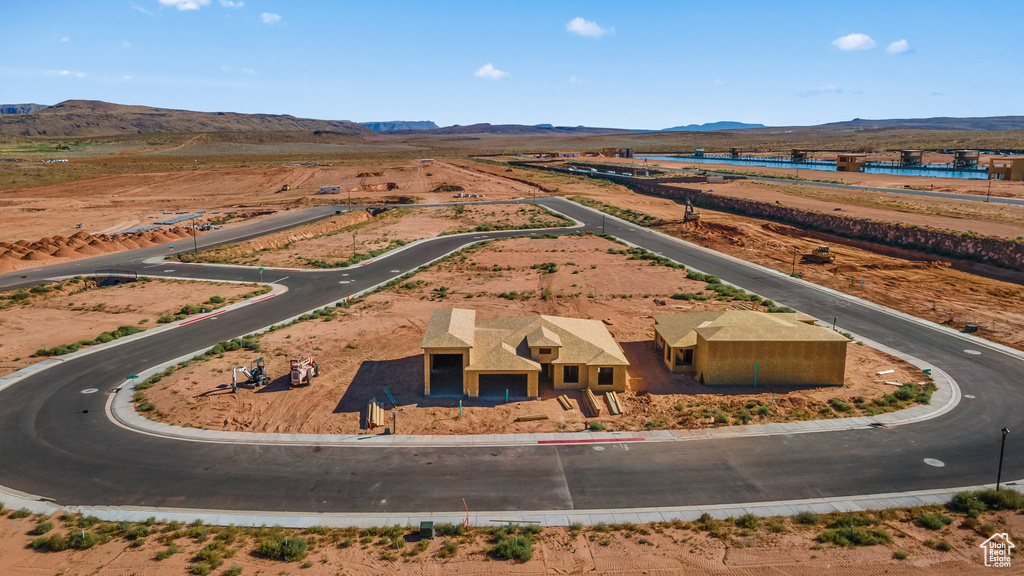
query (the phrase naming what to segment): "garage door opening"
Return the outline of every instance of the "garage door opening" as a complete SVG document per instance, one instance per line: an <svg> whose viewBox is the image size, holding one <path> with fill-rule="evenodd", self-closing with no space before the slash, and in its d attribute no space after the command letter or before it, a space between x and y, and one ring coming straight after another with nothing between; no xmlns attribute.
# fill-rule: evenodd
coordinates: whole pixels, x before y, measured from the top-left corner
<svg viewBox="0 0 1024 576"><path fill-rule="evenodd" d="M479 374L479 393L480 397L499 397L504 398L508 389L508 397L524 398L528 396L528 374Z"/></svg>
<svg viewBox="0 0 1024 576"><path fill-rule="evenodd" d="M463 354L431 354L430 385L430 396L463 396Z"/></svg>

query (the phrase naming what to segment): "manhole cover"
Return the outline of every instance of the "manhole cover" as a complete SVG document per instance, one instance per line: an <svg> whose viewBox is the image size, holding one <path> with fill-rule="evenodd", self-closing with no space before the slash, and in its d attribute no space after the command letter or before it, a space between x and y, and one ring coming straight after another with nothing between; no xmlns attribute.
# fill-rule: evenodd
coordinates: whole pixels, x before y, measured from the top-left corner
<svg viewBox="0 0 1024 576"><path fill-rule="evenodd" d="M88 388L81 391L82 394L92 394L98 392L98 388Z"/></svg>
<svg viewBox="0 0 1024 576"><path fill-rule="evenodd" d="M940 460L935 459L931 458L924 459L924 463L930 466L937 467L944 467L945 463Z"/></svg>

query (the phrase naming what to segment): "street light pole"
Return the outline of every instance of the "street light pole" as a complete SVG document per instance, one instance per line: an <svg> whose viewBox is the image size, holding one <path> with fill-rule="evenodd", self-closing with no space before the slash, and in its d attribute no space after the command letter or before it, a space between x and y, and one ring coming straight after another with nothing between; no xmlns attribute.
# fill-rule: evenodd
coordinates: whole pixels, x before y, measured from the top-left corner
<svg viewBox="0 0 1024 576"><path fill-rule="evenodd" d="M798 250L796 246L794 246L793 251L793 260L791 277L795 277L795 267L797 255L797 250Z"/></svg>
<svg viewBox="0 0 1024 576"><path fill-rule="evenodd" d="M192 219L193 224L192 225L192 232L194 243L194 254L197 253L196 227L196 223L195 218L194 216Z"/></svg>
<svg viewBox="0 0 1024 576"><path fill-rule="evenodd" d="M987 191L986 202L990 202L991 186L992 179L990 173L988 180L988 186Z"/></svg>
<svg viewBox="0 0 1024 576"><path fill-rule="evenodd" d="M1002 436L1002 440L1000 454L999 464L997 476L997 481L996 490L999 491L1000 489L1001 476L1001 472L1005 447L1005 443L1009 430L1005 427L1001 430Z"/></svg>

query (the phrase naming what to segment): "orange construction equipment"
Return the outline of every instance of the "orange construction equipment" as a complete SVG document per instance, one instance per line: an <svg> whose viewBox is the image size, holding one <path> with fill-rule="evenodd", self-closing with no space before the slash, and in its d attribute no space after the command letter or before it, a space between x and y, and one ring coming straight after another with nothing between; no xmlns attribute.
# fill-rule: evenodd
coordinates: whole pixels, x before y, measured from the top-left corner
<svg viewBox="0 0 1024 576"><path fill-rule="evenodd" d="M836 258L836 254L830 251L829 247L826 245L820 245L810 256L812 260L821 263L833 263Z"/></svg>
<svg viewBox="0 0 1024 576"><path fill-rule="evenodd" d="M290 363L291 367L291 372L290 383L292 386L311 385L314 376L320 375L320 367L311 356L306 358L291 359Z"/></svg>

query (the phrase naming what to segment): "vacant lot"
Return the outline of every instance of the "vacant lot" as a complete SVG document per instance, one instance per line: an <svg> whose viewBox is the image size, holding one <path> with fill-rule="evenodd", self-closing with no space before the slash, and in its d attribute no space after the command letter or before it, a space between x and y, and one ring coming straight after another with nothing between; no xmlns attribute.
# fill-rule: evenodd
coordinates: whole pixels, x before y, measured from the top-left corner
<svg viewBox="0 0 1024 576"><path fill-rule="evenodd" d="M336 267L342 264L353 265L362 258L398 247L412 241L460 232L567 226L571 222L536 206L514 204L487 204L483 205L459 205L448 207L401 207L381 212L358 210L343 213L324 220L243 242L205 250L194 256L190 254L184 257L189 261L225 263L273 267Z"/></svg>
<svg viewBox="0 0 1024 576"><path fill-rule="evenodd" d="M306 574L539 574L788 574L814 576L822 573L956 575L985 571L981 542L995 531L1016 535L1024 532L1024 515L1013 511L988 511L975 518L934 506L854 513L762 518L749 514L734 518L635 524L630 523L546 528L528 525L481 528L434 524L438 535L432 540L418 538L418 526L287 529L276 527L247 528L159 522L109 523L78 515L35 516L9 511L0 514L0 545L5 575L61 574L71 576L102 574L136 574L178 576L188 573L301 575ZM855 547L833 543L836 537L851 535L863 543ZM506 560L513 542L521 560ZM60 552L61 543L74 545Z"/></svg>
<svg viewBox="0 0 1024 576"><path fill-rule="evenodd" d="M901 382L922 380L923 374L905 363L862 345L849 345L846 387L794 390L786 388L718 389L699 385L690 374L671 374L661 363L653 345L653 314L733 308L739 303L711 299L689 302L670 299L676 293L711 295L706 282L687 279L686 272L611 252L626 247L594 235L497 241L455 257L348 308L335 309L330 315L262 335L260 353L237 351L180 369L145 392L162 420L175 424L230 430L303 433L357 433L362 427L361 416L371 398L386 403L386 389L398 400L397 431L403 434L458 434L579 430L592 420L577 409L563 412L550 388L542 390L542 400L519 400L506 404L503 399L467 400L460 418L457 399L423 397L421 340L431 312L439 307L473 307L481 319L540 313L604 320L631 362L629 391L621 396L626 414L599 418L610 429L691 428L749 421L766 422L860 414L874 398L896 391L874 373L893 368L897 372L884 377ZM265 388L230 393L231 367L244 365L257 356L265 358L273 382ZM289 389L288 358L312 355L323 367L323 374L309 387ZM827 405L833 398L852 408L841 415ZM520 415L548 414L549 420L516 422ZM578 409L581 394L570 393ZM655 299L665 299L667 306L656 305ZM533 266L553 262L542 270Z"/></svg>
<svg viewBox="0 0 1024 576"><path fill-rule="evenodd" d="M38 350L95 338L104 332L116 330L120 326L134 326L140 328L152 328L159 324L161 317L177 315L184 306L221 306L237 301L244 295L258 289L256 285L225 283L191 282L143 278L139 281L101 288L92 280L82 278L47 284L29 289L0 293L0 332L4 333L0 347L0 377L41 360L44 356L32 357ZM211 298L224 300L219 303L210 302Z"/></svg>

